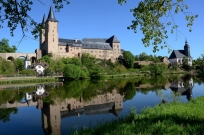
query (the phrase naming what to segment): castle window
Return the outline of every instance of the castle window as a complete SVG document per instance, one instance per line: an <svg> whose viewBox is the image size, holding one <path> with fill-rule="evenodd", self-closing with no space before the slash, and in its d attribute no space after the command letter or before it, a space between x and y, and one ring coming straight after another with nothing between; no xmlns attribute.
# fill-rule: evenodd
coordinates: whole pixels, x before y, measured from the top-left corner
<svg viewBox="0 0 204 135"><path fill-rule="evenodd" d="M101 51L98 52L101 53Z"/></svg>
<svg viewBox="0 0 204 135"><path fill-rule="evenodd" d="M53 37L53 41L54 43L54 39Z"/></svg>
<svg viewBox="0 0 204 135"><path fill-rule="evenodd" d="M59 49L62 50L62 48Z"/></svg>
<svg viewBox="0 0 204 135"><path fill-rule="evenodd" d="M53 31L54 33L54 30Z"/></svg>

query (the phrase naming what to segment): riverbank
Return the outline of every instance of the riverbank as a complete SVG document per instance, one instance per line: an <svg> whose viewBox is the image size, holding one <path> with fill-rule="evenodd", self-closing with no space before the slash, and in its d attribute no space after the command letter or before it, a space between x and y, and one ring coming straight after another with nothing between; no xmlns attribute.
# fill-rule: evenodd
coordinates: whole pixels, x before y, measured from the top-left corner
<svg viewBox="0 0 204 135"><path fill-rule="evenodd" d="M58 81L58 79L53 77L23 77L25 78L19 77L14 77L10 78L7 78L3 79L5 78L0 79L0 85L4 85L15 84L30 83L34 83L49 82L54 82Z"/></svg>
<svg viewBox="0 0 204 135"><path fill-rule="evenodd" d="M203 128L204 120L204 114L203 116L204 108L204 96L203 96L192 100L187 103L168 103L157 105L154 107L145 109L139 114L136 113L135 109L132 109L129 114L125 117L109 122L101 124L100 123L97 127L89 128L85 128L79 131L75 131L71 134L73 135L94 135L92 134L102 135L106 134L107 135L118 135L147 134L183 134L187 135L196 134L203 134L204 130Z"/></svg>

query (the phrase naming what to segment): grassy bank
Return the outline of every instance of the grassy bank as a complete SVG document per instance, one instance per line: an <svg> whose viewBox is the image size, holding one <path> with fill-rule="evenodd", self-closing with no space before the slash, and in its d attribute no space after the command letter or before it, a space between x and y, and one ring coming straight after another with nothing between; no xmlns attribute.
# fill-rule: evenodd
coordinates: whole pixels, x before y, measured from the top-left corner
<svg viewBox="0 0 204 135"><path fill-rule="evenodd" d="M48 82L54 82L58 81L58 79L51 77L44 77L42 78L14 78L4 79L0 79L0 85L15 84L29 83L33 83Z"/></svg>
<svg viewBox="0 0 204 135"><path fill-rule="evenodd" d="M156 134L160 135L167 134L178 134L189 135L196 134L198 135L203 134L204 130L203 128L204 120L204 114L203 116L204 108L204 97L200 97L195 99L194 99L187 103L169 103L158 105L152 108L147 108L145 109L139 114L136 113L135 109L132 109L129 114L125 117L114 121L101 124L94 128L85 128L79 131L75 131L71 134L73 135L131 135L136 134L149 135Z"/></svg>

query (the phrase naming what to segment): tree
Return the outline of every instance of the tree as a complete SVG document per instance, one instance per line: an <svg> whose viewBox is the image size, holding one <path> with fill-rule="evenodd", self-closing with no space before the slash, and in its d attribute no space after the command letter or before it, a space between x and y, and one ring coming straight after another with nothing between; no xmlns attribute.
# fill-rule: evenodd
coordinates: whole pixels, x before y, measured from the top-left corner
<svg viewBox="0 0 204 135"><path fill-rule="evenodd" d="M183 57L182 62L182 68L184 68L186 70L190 70L191 68L191 67L188 62L188 58L187 57Z"/></svg>
<svg viewBox="0 0 204 135"><path fill-rule="evenodd" d="M174 15L172 14L177 14L180 12L184 13L186 21L187 21L187 28L188 26L191 33L192 29L191 28L194 22L194 19L198 17L198 15L192 15L192 13L191 13L184 11L188 9L188 5L184 4L184 0L179 0L175 1L171 0L141 0L136 8L129 10L132 12L135 19L129 27L126 28L131 29L136 33L138 28L143 32L144 36L144 38L142 38L143 43L145 47L149 46L151 42L153 46L153 52L159 51L158 45L161 44L161 49L168 46L167 42L164 40L168 38L168 32L166 28L171 25L171 33L173 34L176 29L176 33L177 32L178 26L174 21ZM125 0L118 0L118 3L121 4L127 1ZM164 22L160 20L165 17Z"/></svg>
<svg viewBox="0 0 204 135"><path fill-rule="evenodd" d="M124 51L123 55L124 61L124 66L127 68L133 68L134 61L135 59L133 54L129 51Z"/></svg>
<svg viewBox="0 0 204 135"><path fill-rule="evenodd" d="M66 78L75 79L80 78L81 72L81 71L80 67L73 64L67 64L64 69L64 75Z"/></svg>
<svg viewBox="0 0 204 135"><path fill-rule="evenodd" d="M9 40L4 38L0 41L0 53L15 53L17 49L16 46L13 45L11 48L9 45Z"/></svg>
<svg viewBox="0 0 204 135"><path fill-rule="evenodd" d="M199 57L196 61L197 66L199 66L199 71L202 77L203 74L204 76L204 54L202 54L201 57Z"/></svg>
<svg viewBox="0 0 204 135"><path fill-rule="evenodd" d="M130 10L132 12L135 19L133 20L131 25L126 28L134 30L136 34L138 26L144 35L143 42L145 47L149 46L152 41L153 51L155 52L159 50L158 45L161 44L161 48L167 47L167 43L165 41L168 37L168 31L165 27L172 26L171 33L172 33L179 28L173 20L173 15L174 13L178 14L180 12L184 13L185 17L187 21L187 27L189 27L189 31L192 31L191 28L193 24L194 20L199 15L193 15L188 12L184 11L188 9L188 5L184 4L184 0L178 0L174 2L173 0L140 0L138 6ZM25 32L30 31L36 39L39 35L39 34L44 26L40 23L38 23L28 14L31 9L31 7L34 3L33 0L10 0L4 1L6 0L0 0L0 6L1 4L0 13L0 22L4 23L4 21L7 21L8 26L10 29L10 33L13 37L14 33L13 33L16 28L17 28L18 24L21 26L23 37L26 36ZM65 3L69 5L69 0L52 0L55 7L59 12L61 8L63 8ZM122 5L127 0L118 0L118 3ZM163 17L167 17L167 19L162 19ZM42 0L37 1L43 3ZM0 28L3 27L1 24ZM164 20L164 22L161 21Z"/></svg>
<svg viewBox="0 0 204 135"><path fill-rule="evenodd" d="M24 60L19 58L20 59L16 59L14 62L16 70L16 71L19 70L20 71L24 69Z"/></svg>
<svg viewBox="0 0 204 135"><path fill-rule="evenodd" d="M158 64L154 63L150 65L149 66L149 72L150 70L151 74L156 75L160 75L166 70L166 66L163 64Z"/></svg>

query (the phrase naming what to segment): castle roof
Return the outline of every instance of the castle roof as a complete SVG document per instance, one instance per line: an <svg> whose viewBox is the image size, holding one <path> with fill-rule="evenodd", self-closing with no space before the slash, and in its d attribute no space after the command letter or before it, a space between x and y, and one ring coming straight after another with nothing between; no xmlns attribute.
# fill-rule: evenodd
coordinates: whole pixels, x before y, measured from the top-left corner
<svg viewBox="0 0 204 135"><path fill-rule="evenodd" d="M108 39L107 42L112 43L120 43L120 42L114 34L113 36Z"/></svg>
<svg viewBox="0 0 204 135"><path fill-rule="evenodd" d="M44 14L42 22L42 25L45 26L46 18L45 14Z"/></svg>
<svg viewBox="0 0 204 135"><path fill-rule="evenodd" d="M173 50L173 51L169 57L169 59L177 58L181 58L186 57L184 50Z"/></svg>
<svg viewBox="0 0 204 135"><path fill-rule="evenodd" d="M49 12L48 16L47 21L56 22L58 22L55 17L52 7L51 6Z"/></svg>
<svg viewBox="0 0 204 135"><path fill-rule="evenodd" d="M58 42L59 40L59 45L62 46L67 46L65 45L72 46L80 46L81 47L82 46L82 42L80 40L72 39L67 39L59 38Z"/></svg>

